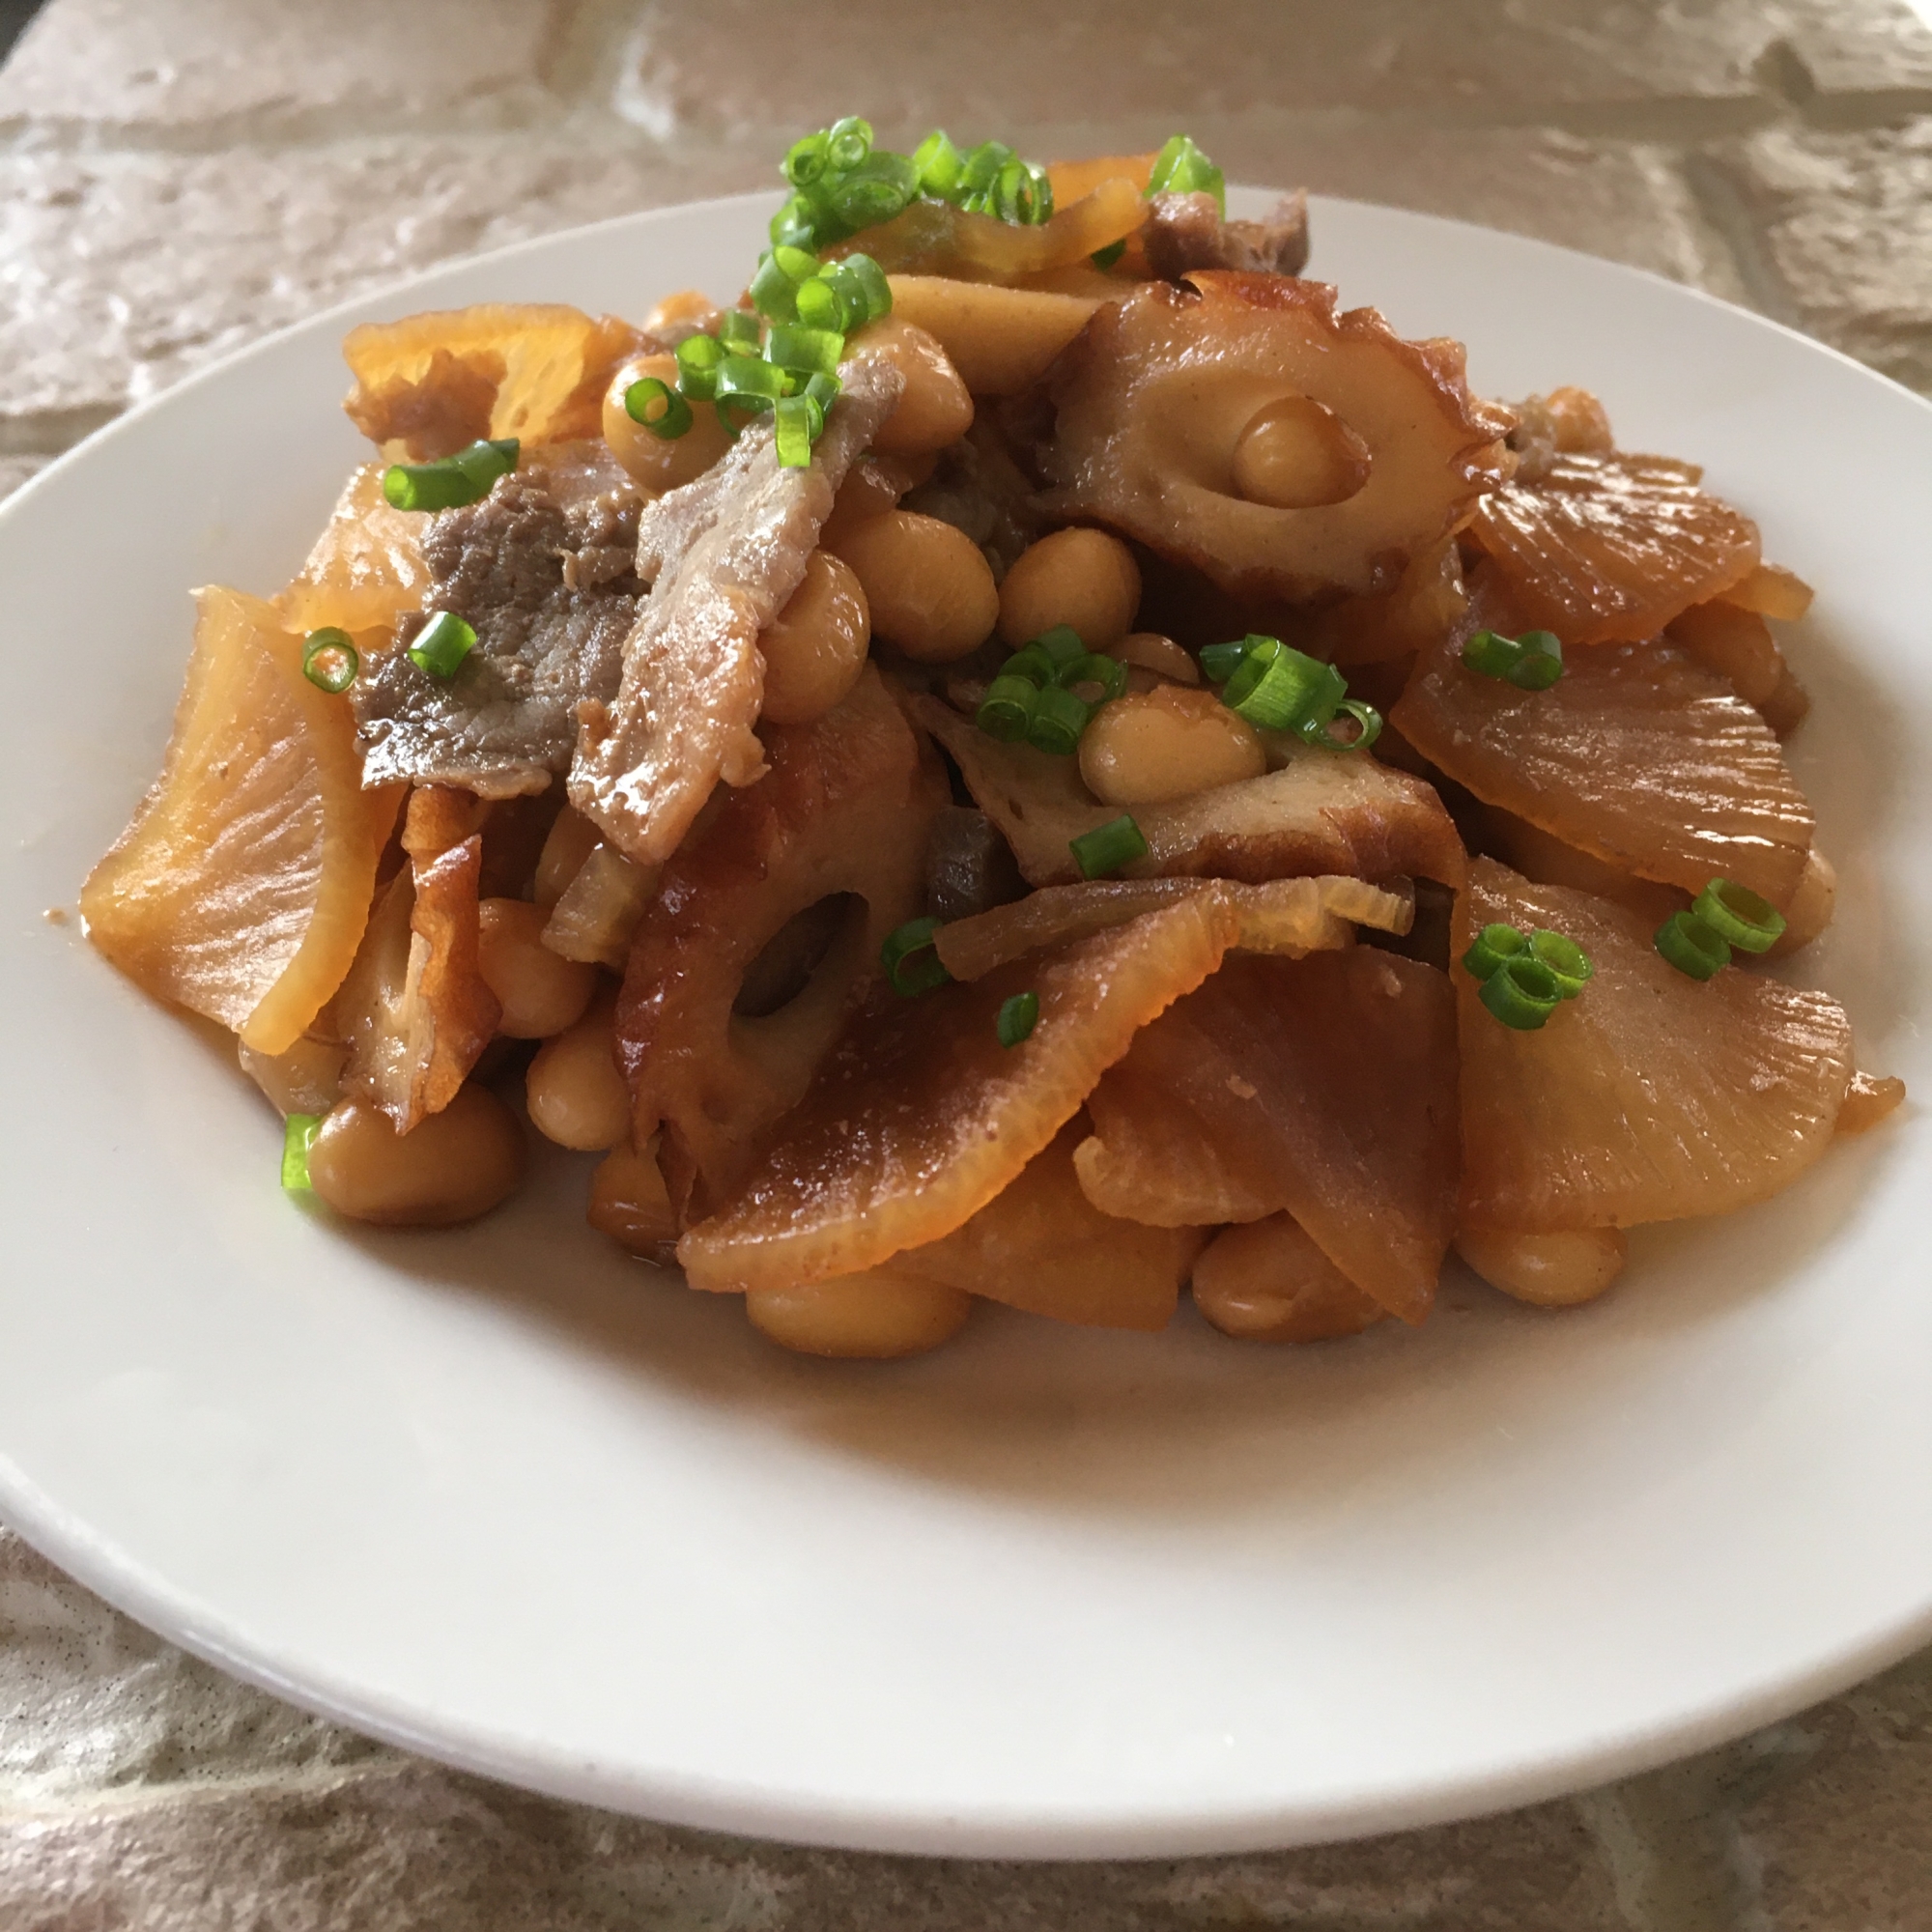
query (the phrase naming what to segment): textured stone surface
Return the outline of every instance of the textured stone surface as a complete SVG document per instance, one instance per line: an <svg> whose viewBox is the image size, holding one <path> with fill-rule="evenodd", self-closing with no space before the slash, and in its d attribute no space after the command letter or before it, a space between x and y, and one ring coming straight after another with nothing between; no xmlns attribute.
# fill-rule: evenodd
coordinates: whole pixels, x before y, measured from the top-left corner
<svg viewBox="0 0 1932 1932"><path fill-rule="evenodd" d="M656 202L764 184L788 131L868 105L883 136L1002 134L1041 155L1132 149L1188 126L1236 176L1392 202L1548 237L1752 301L1932 391L1932 34L1897 0L1295 0L1044 10L1007 0L943 18L870 0L817 11L776 59L764 0L51 0L0 78L0 496L90 428L214 355L333 301L449 257ZM237 1685L125 1621L0 1531L0 1928L12 1932L1153 1932L1247 1924L1440 1932L1932 1932L1932 1654L1739 1745L1563 1803L1439 1831L1263 1858L1099 1866L971 1864L811 1852L680 1832L526 1796L406 1756Z"/></svg>
<svg viewBox="0 0 1932 1932"><path fill-rule="evenodd" d="M0 80L0 116L109 123L135 128L206 128L255 118L413 116L433 111L486 120L528 113L541 102L546 68L571 9L570 0L334 0L324 6L265 6L254 0L69 0L44 10L22 38Z"/></svg>
<svg viewBox="0 0 1932 1932"><path fill-rule="evenodd" d="M1779 128L1720 151L1716 161L1732 184L1761 250L1763 265L1790 317L1802 326L1910 385L1932 391L1932 117L1920 117L1895 128L1839 134Z"/></svg>
<svg viewBox="0 0 1932 1932"><path fill-rule="evenodd" d="M327 150L239 151L207 156L28 153L0 157L0 419L116 409L154 392L202 362L342 298L444 259L696 192L701 177L630 142L581 146L529 137L359 142Z"/></svg>

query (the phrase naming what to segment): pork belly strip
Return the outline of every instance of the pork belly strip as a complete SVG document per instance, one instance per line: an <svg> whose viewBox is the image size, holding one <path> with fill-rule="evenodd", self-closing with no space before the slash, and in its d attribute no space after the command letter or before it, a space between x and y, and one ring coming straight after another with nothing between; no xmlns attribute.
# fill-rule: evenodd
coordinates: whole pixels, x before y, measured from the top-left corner
<svg viewBox="0 0 1932 1932"><path fill-rule="evenodd" d="M764 668L756 639L797 588L839 484L897 402L904 381L890 362L855 356L839 368L843 385L808 467L781 467L769 419L748 427L729 455L705 474L649 505L639 522L638 571L653 588L623 649L622 678L612 701L586 702L569 785L570 799L618 849L640 864L659 864L670 856L720 779L735 787L753 782L767 767L754 728L762 703Z"/></svg>
<svg viewBox="0 0 1932 1932"><path fill-rule="evenodd" d="M1162 193L1152 196L1142 239L1150 268L1159 276L1175 281L1196 270L1229 270L1299 275L1310 254L1306 195L1298 190L1283 197L1264 221L1224 221L1213 197L1206 193Z"/></svg>
<svg viewBox="0 0 1932 1932"><path fill-rule="evenodd" d="M427 517L420 546L431 575L423 612L451 611L474 627L477 643L449 679L423 671L408 658L407 647L427 619L423 613L402 619L395 648L367 658L351 695L362 749L365 788L400 780L458 787L491 799L539 792L568 767L577 741L577 708L587 697L608 697L617 690L623 642L635 623L639 595L631 561L639 501L626 488L593 489L594 465L581 475L516 474L500 479L483 500Z"/></svg>

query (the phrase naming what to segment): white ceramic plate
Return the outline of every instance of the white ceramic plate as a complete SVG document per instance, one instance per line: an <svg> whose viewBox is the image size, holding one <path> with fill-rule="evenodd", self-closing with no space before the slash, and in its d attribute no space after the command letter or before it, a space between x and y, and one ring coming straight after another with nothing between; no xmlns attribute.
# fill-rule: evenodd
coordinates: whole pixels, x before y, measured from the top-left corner
<svg viewBox="0 0 1932 1932"><path fill-rule="evenodd" d="M584 1164L556 1155L511 1212L448 1236L362 1233L304 1212L279 1193L274 1122L211 1040L145 1003L43 909L67 906L156 769L188 645L187 586L212 580L270 593L299 561L359 443L340 412L339 337L352 321L486 298L551 299L633 313L678 285L739 286L771 202L757 197L620 220L440 272L262 344L101 433L0 512L6 704L0 723L0 955L14 1029L0 1160L0 1510L44 1551L144 1622L242 1675L380 1734L520 1782L668 1819L799 1840L983 1855L1183 1854L1368 1833L1540 1798L1717 1741L1839 1688L1932 1635L1932 1312L1927 1255L1928 1122L1918 1109L1830 1157L1778 1202L1725 1223L1639 1234L1625 1285L1598 1307L1548 1317L1454 1276L1429 1326L1302 1351L1231 1346L1186 1313L1160 1338L1079 1333L989 1308L950 1350L902 1367L823 1366L770 1350L738 1311L626 1262L582 1224ZM1804 968L1849 1004L1867 1065L1924 1083L1932 797L1922 747L1932 742L1932 410L1842 357L1672 285L1529 242L1376 208L1318 203L1315 269L1409 332L1465 338L1477 386L1506 396L1578 380L1603 394L1627 445L1696 457L1821 594L1791 650L1818 703L1794 753L1844 882L1841 921Z"/></svg>

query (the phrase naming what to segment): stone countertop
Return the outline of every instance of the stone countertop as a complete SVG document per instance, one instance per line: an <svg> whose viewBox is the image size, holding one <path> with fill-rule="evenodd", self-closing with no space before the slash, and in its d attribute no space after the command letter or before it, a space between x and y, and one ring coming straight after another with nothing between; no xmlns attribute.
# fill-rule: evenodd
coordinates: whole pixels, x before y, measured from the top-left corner
<svg viewBox="0 0 1932 1932"><path fill-rule="evenodd" d="M133 402L261 333L436 261L647 205L772 183L778 134L870 102L882 141L904 143L936 123L1048 154L1142 150L1183 126L1237 179L1293 182L1540 235L1687 281L1806 329L1910 385L1932 392L1932 35L1896 0L1291 0L1190 7L1184 36L1155 0L1046 10L997 0L944 23L867 0L802 16L754 0L50 0L0 71L0 491ZM0 1926L11 1932L356 1931L361 1932L783 1932L1049 1927L1084 1932L1247 1924L1478 1932L1923 1932L1932 1925L1932 1653L1738 1745L1618 1785L1496 1818L1342 1846L1245 1858L1101 1865L1006 1865L806 1851L673 1830L521 1794L374 1744L233 1683L130 1624L0 1531Z"/></svg>

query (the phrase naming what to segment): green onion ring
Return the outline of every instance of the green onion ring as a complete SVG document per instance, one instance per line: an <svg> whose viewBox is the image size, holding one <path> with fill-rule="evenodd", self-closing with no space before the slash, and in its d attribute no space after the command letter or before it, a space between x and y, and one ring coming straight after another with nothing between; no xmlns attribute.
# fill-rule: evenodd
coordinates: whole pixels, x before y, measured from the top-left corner
<svg viewBox="0 0 1932 1932"><path fill-rule="evenodd" d="M280 1172L280 1182L283 1189L292 1192L312 1191L309 1164L310 1149L326 1119L323 1115L295 1113L287 1116Z"/></svg>
<svg viewBox="0 0 1932 1932"><path fill-rule="evenodd" d="M1657 932L1654 942L1657 952L1676 969L1696 980L1708 980L1730 963L1731 950L1727 941L1690 911L1679 911L1666 920Z"/></svg>
<svg viewBox="0 0 1932 1932"><path fill-rule="evenodd" d="M1064 756L1074 754L1094 707L1075 694L1055 685L1038 692L1027 734L1028 743L1049 755Z"/></svg>
<svg viewBox="0 0 1932 1932"><path fill-rule="evenodd" d="M1721 879L1713 879L1697 896L1690 912L1708 927L1735 949L1755 954L1769 951L1785 932L1787 921L1770 902L1749 890Z"/></svg>
<svg viewBox="0 0 1932 1932"><path fill-rule="evenodd" d="M1239 667L1249 648L1248 639L1208 645L1199 652L1199 660L1204 677L1212 683L1225 684Z"/></svg>
<svg viewBox="0 0 1932 1932"><path fill-rule="evenodd" d="M693 426L694 416L689 403L683 395L660 379L646 376L631 384L624 392L624 406L627 415L661 440L673 440L686 434ZM649 412L656 405L663 405L656 415Z"/></svg>
<svg viewBox="0 0 1932 1932"><path fill-rule="evenodd" d="M943 922L929 917L907 922L887 936L881 947L881 962L895 990L906 998L916 997L948 982L952 978L933 949L933 939Z"/></svg>
<svg viewBox="0 0 1932 1932"><path fill-rule="evenodd" d="M1371 747L1380 735L1383 722L1381 714L1375 708L1359 700L1344 696L1337 700L1334 713L1325 724L1310 725L1303 734L1310 742L1338 751L1363 752ZM1358 727L1355 737L1345 739L1336 737L1331 728L1336 720L1344 716L1352 719Z"/></svg>
<svg viewBox="0 0 1932 1932"><path fill-rule="evenodd" d="M452 678L477 642L476 632L466 620L447 611L434 612L407 649L407 658L425 673L445 680Z"/></svg>
<svg viewBox="0 0 1932 1932"><path fill-rule="evenodd" d="M1037 992L1029 990L1009 997L999 1008L996 1024L996 1034L1002 1048L1011 1049L1024 1042L1033 1034L1038 1019L1039 1000Z"/></svg>
<svg viewBox="0 0 1932 1932"><path fill-rule="evenodd" d="M1000 676L1011 676L1023 678L1037 688L1043 688L1056 682L1060 666L1039 643L1028 644L1005 661L1000 669Z"/></svg>
<svg viewBox="0 0 1932 1932"><path fill-rule="evenodd" d="M1023 676L1002 674L990 683L976 715L976 722L980 729L1000 742L1011 743L1027 738L1038 694L1038 685Z"/></svg>
<svg viewBox="0 0 1932 1932"><path fill-rule="evenodd" d="M1563 997L1555 974L1539 961L1521 952L1506 959L1481 985L1479 997L1485 1008L1504 1025L1519 1031L1540 1030Z"/></svg>
<svg viewBox="0 0 1932 1932"><path fill-rule="evenodd" d="M1097 653L1086 653L1060 668L1055 682L1065 689L1071 690L1083 685L1098 686L1099 697L1086 700L1091 704L1117 698L1125 691L1127 679L1127 666L1120 660Z"/></svg>
<svg viewBox="0 0 1932 1932"><path fill-rule="evenodd" d="M304 676L321 690L331 695L337 695L347 690L355 680L359 668L359 656L348 633L336 627L324 627L306 635L300 666Z"/></svg>
<svg viewBox="0 0 1932 1932"><path fill-rule="evenodd" d="M1091 880L1112 873L1147 854L1150 847L1131 814L1122 815L1069 840L1069 846L1084 878Z"/></svg>
<svg viewBox="0 0 1932 1932"><path fill-rule="evenodd" d="M1528 938L1513 924L1499 923L1487 925L1479 932L1460 962L1477 980L1486 980L1511 957L1520 955L1529 946Z"/></svg>
<svg viewBox="0 0 1932 1932"><path fill-rule="evenodd" d="M1588 980L1594 976L1595 967L1587 953L1568 936L1553 930L1539 928L1529 934L1527 944L1530 954L1552 974L1563 998L1574 998L1579 995Z"/></svg>

